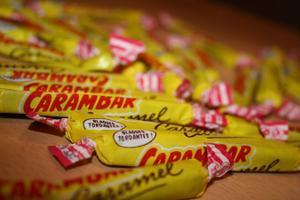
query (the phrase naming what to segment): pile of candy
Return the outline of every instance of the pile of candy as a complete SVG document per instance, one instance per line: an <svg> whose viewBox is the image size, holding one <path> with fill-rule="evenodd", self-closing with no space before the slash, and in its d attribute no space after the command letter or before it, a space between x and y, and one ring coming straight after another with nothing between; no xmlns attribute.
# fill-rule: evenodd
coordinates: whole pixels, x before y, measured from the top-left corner
<svg viewBox="0 0 300 200"><path fill-rule="evenodd" d="M65 168L78 167L78 163L84 162L96 154L102 163L109 166L128 167L120 170L52 183L40 180L21 180L26 192L18 193L19 181L1 179L0 196L6 198L80 199L179 199L195 197L202 195L209 181L215 177L220 177L229 171L256 172L295 172L300 170L300 129L297 125L300 120L300 75L299 60L277 48L264 49L257 55L238 51L192 31L182 22L167 14L163 13L155 17L141 12L128 10L111 10L47 1L15 1L5 0L0 2L0 113L25 114L36 121L52 126L62 131L71 143L67 145L55 144L47 148Z"/></svg>

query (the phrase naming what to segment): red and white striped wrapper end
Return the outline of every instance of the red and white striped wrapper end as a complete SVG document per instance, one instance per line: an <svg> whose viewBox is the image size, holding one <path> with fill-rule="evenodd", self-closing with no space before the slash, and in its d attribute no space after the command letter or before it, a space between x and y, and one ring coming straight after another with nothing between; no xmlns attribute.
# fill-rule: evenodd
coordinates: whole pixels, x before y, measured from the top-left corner
<svg viewBox="0 0 300 200"><path fill-rule="evenodd" d="M206 143L207 161L207 166L209 177L208 175L209 182L212 178L217 177L221 177L233 168L233 161L232 156L228 153L227 153L225 149L222 145L213 143L208 143L207 145Z"/></svg>
<svg viewBox="0 0 300 200"><path fill-rule="evenodd" d="M96 143L92 140L86 137L84 137L76 143L75 144L59 145L53 146L49 146L48 149L57 159L65 168L68 168L81 161L91 158L96 146Z"/></svg>
<svg viewBox="0 0 300 200"><path fill-rule="evenodd" d="M275 109L275 108L272 101L265 101L264 103L256 105L251 106L251 109L256 111L257 113L257 117L261 118L264 117L265 117L271 114Z"/></svg>
<svg viewBox="0 0 300 200"><path fill-rule="evenodd" d="M29 118L34 120L35 121L48 125L57 129L61 131L61 132L65 132L67 126L68 120L67 118L55 119L47 117L40 116L39 114L35 113L28 113L25 115Z"/></svg>
<svg viewBox="0 0 300 200"><path fill-rule="evenodd" d="M31 9L31 11L32 11L39 15L40 16L45 16L45 11L41 5L41 2L39 1L29 1L27 4L26 1L23 1L26 3L24 3L27 8Z"/></svg>
<svg viewBox="0 0 300 200"><path fill-rule="evenodd" d="M251 68L257 65L256 61L251 57L249 55L241 53L238 57L235 65L238 68Z"/></svg>
<svg viewBox="0 0 300 200"><path fill-rule="evenodd" d="M152 32L150 31L154 31L159 27L158 22L155 18L149 15L144 14L141 18L141 23L144 29L147 29L145 30Z"/></svg>
<svg viewBox="0 0 300 200"><path fill-rule="evenodd" d="M265 102L265 103L257 105L252 106L248 108L249 107L245 107L234 104L227 107L224 113L239 117L240 117L249 121L260 119L267 116L273 112L274 108L273 103L271 102Z"/></svg>
<svg viewBox="0 0 300 200"><path fill-rule="evenodd" d="M191 96L192 92L193 92L193 88L189 80L187 79L183 79L182 83L181 84L177 89L175 95L177 98L184 99L189 98L187 97Z"/></svg>
<svg viewBox="0 0 300 200"><path fill-rule="evenodd" d="M231 88L230 88L229 84L222 82L220 83L214 84L211 88L203 92L201 96L201 102L209 106L215 107L226 106L227 106L233 103Z"/></svg>
<svg viewBox="0 0 300 200"><path fill-rule="evenodd" d="M145 45L141 42L137 40L129 38L124 37L120 35L115 34L111 34L109 40L109 45L112 53L114 57L118 60L120 64L126 65L136 60L139 54L145 52Z"/></svg>
<svg viewBox="0 0 300 200"><path fill-rule="evenodd" d="M217 111L213 110L206 112L204 112L202 108L197 104L193 104L194 119L193 120L192 124L196 126L208 129L220 130L224 127L227 126L227 119L222 114Z"/></svg>
<svg viewBox="0 0 300 200"><path fill-rule="evenodd" d="M287 141L288 139L288 135L289 127L287 122L265 122L261 121L260 123L259 121L259 127L261 132L264 136L266 139L275 140Z"/></svg>
<svg viewBox="0 0 300 200"><path fill-rule="evenodd" d="M235 104L233 105L228 106L224 112L224 113L235 116L240 117L246 120L251 121L256 117L257 117L257 111L250 108L244 107Z"/></svg>
<svg viewBox="0 0 300 200"><path fill-rule="evenodd" d="M88 59L97 55L100 54L100 50L92 45L89 41L83 39L79 41L75 49L74 50L74 54L80 58L81 59Z"/></svg>
<svg viewBox="0 0 300 200"><path fill-rule="evenodd" d="M192 41L191 38L187 37L184 37L180 35L174 34L168 34L166 37L165 41L166 41L167 46L171 48L177 48L175 47L183 48L181 49L187 48L191 45Z"/></svg>
<svg viewBox="0 0 300 200"><path fill-rule="evenodd" d="M300 121L300 105L295 103L291 101L286 101L278 108L277 113L277 115L282 118L284 118L293 121Z"/></svg>
<svg viewBox="0 0 300 200"><path fill-rule="evenodd" d="M157 72L149 72L147 73L138 73L136 76L136 84L138 89L144 92L154 92L159 93L163 92L164 89L163 84L163 73Z"/></svg>
<svg viewBox="0 0 300 200"><path fill-rule="evenodd" d="M173 64L168 62L164 62L163 64L166 68L180 77L180 78L185 79L186 79L186 75L182 68L183 67L177 66L179 65L175 65Z"/></svg>
<svg viewBox="0 0 300 200"><path fill-rule="evenodd" d="M28 43L35 45L39 47L46 47L47 45L47 44L36 36L32 36L28 39Z"/></svg>

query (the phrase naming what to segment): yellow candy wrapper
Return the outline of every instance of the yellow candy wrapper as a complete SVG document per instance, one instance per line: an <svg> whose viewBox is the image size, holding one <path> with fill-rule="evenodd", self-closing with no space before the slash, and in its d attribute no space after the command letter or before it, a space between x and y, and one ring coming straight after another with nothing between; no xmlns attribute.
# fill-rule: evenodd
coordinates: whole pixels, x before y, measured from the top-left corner
<svg viewBox="0 0 300 200"><path fill-rule="evenodd" d="M235 67L238 57L238 53L233 49L220 43L214 41L206 40L202 45L202 49L214 58L218 60L221 64L229 69L233 69Z"/></svg>
<svg viewBox="0 0 300 200"><path fill-rule="evenodd" d="M0 112L3 113L33 113L32 112L44 115L53 116L67 116L72 111L92 112L96 114L104 114L112 116L121 116L129 118L150 121L168 121L172 123L187 124L192 123L196 116L195 112L196 112L191 104L171 101L159 101L144 99L132 96L123 96L117 95L113 96L89 93L57 93L34 91L35 92L27 91L21 91L5 89L0 89Z"/></svg>
<svg viewBox="0 0 300 200"><path fill-rule="evenodd" d="M205 165L207 161L207 157L205 157L205 143L217 143L221 145L223 150L231 155L234 164L233 171L258 172L275 172L296 171L300 170L300 159L299 148L281 142L266 140L259 138L255 138L224 136L203 136L195 135L191 137L187 135L173 131L160 130L151 128L151 124L146 122L142 128L137 121L135 127L132 122L125 120L121 120L109 118L89 118L80 123L78 113L76 119L71 119L54 120L37 116L28 116L36 120L56 127L66 132L66 137L73 142L77 143L85 138L91 139L99 159L105 164L109 165L124 166L137 166L154 165L184 160L195 159Z"/></svg>
<svg viewBox="0 0 300 200"><path fill-rule="evenodd" d="M195 158L205 166L206 160L204 153L203 142L217 142L222 143L227 152L231 154L234 160L234 164L233 171L258 172L298 171L300 163L299 153L299 149L286 144L255 139L247 139L243 138L235 139L204 139L199 137L191 139L178 134L166 134L160 133L154 134L148 131L140 132L140 130L127 130L115 132L115 135L104 134L95 139L96 145L96 151L99 158L102 162L108 165L133 166L155 165L157 164ZM134 142L133 136L134 134L144 136L149 135L149 139L136 139L136 141L145 141L143 142ZM145 143L152 139L152 141L147 144ZM131 135L132 137L126 137L126 135ZM114 155L110 154L114 151Z"/></svg>
<svg viewBox="0 0 300 200"><path fill-rule="evenodd" d="M259 126L244 119L237 117L228 115L226 118L228 122L228 125L219 131L210 130L205 128L191 125L187 125L171 124L168 122L153 122L111 117L79 112L72 112L67 119L65 118L60 120L67 120L63 127L57 127L66 133L66 137L72 141L77 141L83 137L87 137L92 139L96 136L98 131L107 130L102 128L107 126L108 130L111 124L117 126L121 129L143 129L158 132L162 131L177 134L181 134L191 138L196 137L203 137L216 138L223 137L228 138L232 137L253 138L263 138L263 134L262 134ZM290 144L298 145L300 142L300 135L298 130L294 130L292 126L290 131L289 129L287 140L283 140ZM48 123L52 120L48 118ZM77 134L73 134L74 131Z"/></svg>
<svg viewBox="0 0 300 200"><path fill-rule="evenodd" d="M1 75L12 76L13 72L13 70L17 70L36 71L40 71L55 72L55 73L67 71L67 68L59 66L43 65L39 65L32 63L13 63L5 61L0 63L0 73Z"/></svg>
<svg viewBox="0 0 300 200"><path fill-rule="evenodd" d="M67 68L71 66L70 61L67 57L64 56L64 53L54 49L44 47L40 47L36 45L23 42L16 41L3 35L4 34L0 34L0 53L8 57L16 59L23 61L32 62L36 62L41 64L46 63L53 63L53 65L58 65L62 66L67 67Z"/></svg>
<svg viewBox="0 0 300 200"><path fill-rule="evenodd" d="M300 147L300 130L298 126L295 126L291 124L290 125L289 124L290 128L288 135L288 140L286 141L290 144Z"/></svg>
<svg viewBox="0 0 300 200"><path fill-rule="evenodd" d="M42 63L46 62L44 56L35 54L45 54L49 48L54 49L58 52L63 53L62 57L64 62L60 61L60 64L69 65L78 67L82 71L94 71L98 70L105 71L112 71L115 65L112 56L107 47L103 45L99 45L99 43L86 37L86 34L66 20L56 18L54 19L48 19L42 18L26 9L15 12L22 17L22 20L17 22L20 26L8 29L9 31L5 30L2 34L5 33L7 39L13 40L18 46L10 46L11 48L4 51L2 53L13 58L16 58L14 51L20 52L24 45L33 44L39 46L39 53L32 52L33 50L23 50L22 53L31 54L31 58L27 55L26 59L22 57L17 58L24 61L28 61ZM4 16L8 17L8 21L13 16L14 12L9 9L5 12L9 12ZM48 58L52 59L52 63L57 62L58 56L50 55L48 54ZM22 46L20 47L22 41Z"/></svg>
<svg viewBox="0 0 300 200"><path fill-rule="evenodd" d="M31 43L32 44L36 44L45 45L45 44L38 40L37 36L34 31L30 30L27 29L23 27L17 26L14 24L0 19L0 30L1 34L5 35L5 36L9 37L14 40Z"/></svg>
<svg viewBox="0 0 300 200"><path fill-rule="evenodd" d="M190 125L171 124L168 122L153 122L112 117L98 115L79 112L72 112L69 116L66 123L64 127L59 127L66 133L66 137L73 142L85 137L93 139L102 131L111 131L115 126L118 130L129 129L134 129L147 130L157 132L167 132L171 134L181 134L189 138L198 137L209 137L213 138L218 137L251 137L262 138L258 131L258 127L241 119L232 116L228 116L228 125L223 130L219 132L206 129Z"/></svg>
<svg viewBox="0 0 300 200"><path fill-rule="evenodd" d="M102 162L108 165L127 166L137 166L154 165L188 159L196 159L205 166L206 158L204 155L204 148L203 144L206 142L211 142L223 144L224 149L233 156L234 164L233 171L258 172L273 172L298 171L300 164L299 148L286 144L278 142L259 139L242 138L234 139L217 138L215 139L207 139L200 137L188 138L180 134L173 134L161 132L153 132L145 130L123 130L117 131L113 134L106 134L102 133L99 137L94 140L96 143L96 151L99 158Z"/></svg>
<svg viewBox="0 0 300 200"><path fill-rule="evenodd" d="M57 18L61 17L64 13L64 4L62 3L51 1L31 1L23 3L24 4L26 8L30 9L37 14L42 17L53 18Z"/></svg>
<svg viewBox="0 0 300 200"><path fill-rule="evenodd" d="M106 73L80 73L79 71L69 72L69 70L60 71L61 68L59 66L59 72L56 72L57 67L48 67L48 65L40 65L36 66L43 68L35 71L30 64L30 68L26 69L25 67L19 68L20 67L1 69L0 71L0 75L14 79L30 79L34 80L41 81L56 83L78 84L85 85L109 86L116 85L122 85L126 84L125 87L133 88L129 80L127 84L123 82L128 79L119 75L110 74ZM46 69L43 69L45 66Z"/></svg>
<svg viewBox="0 0 300 200"><path fill-rule="evenodd" d="M150 166L131 169L124 169L92 174L54 182L49 182L41 180L23 180L19 181L1 180L0 191L0 197L7 199L62 199L66 200L71 199L151 199L183 199L201 196L204 193L208 183L213 178L222 176L231 168L230 159L220 153L222 157L221 163L217 162L220 155L216 155L214 151L218 150L218 146L213 144L207 146L207 154L213 156L207 167L202 167L196 160L189 160L175 163L171 163L155 166Z"/></svg>
<svg viewBox="0 0 300 200"><path fill-rule="evenodd" d="M233 84L233 94L234 102L239 105L247 106L251 105L254 101L255 88L257 87L259 73L257 69L245 68L237 68L235 72L235 78Z"/></svg>
<svg viewBox="0 0 300 200"><path fill-rule="evenodd" d="M132 95L146 99L160 100L171 101L180 101L175 98L167 95L154 93L146 93L134 90L135 89L128 89L117 87L109 87L98 85L86 85L78 84L56 83L41 81L37 81L29 79L16 78L16 79L8 77L0 77L0 88L13 90L24 91L29 91L34 92L38 91L40 92L63 93L89 93L93 94L93 93L105 95L122 95L127 96Z"/></svg>
<svg viewBox="0 0 300 200"><path fill-rule="evenodd" d="M8 67L0 67L0 75L17 79L31 79L56 83L66 83L70 84L72 83L88 85L98 85L105 86L113 88L121 88L135 90L143 92L150 92L158 94L164 94L174 99L175 97L184 98L188 97L191 92L191 88L189 83L186 79L182 79L172 73L160 74L162 73L149 73L133 74L127 70L125 76L121 74L97 73L83 73L75 69L74 72L69 72L69 70L64 70L60 72L53 71L61 69L61 67L55 67L55 65L49 67L46 64L46 68L54 69L52 71L44 70L34 70L30 68L26 69L15 67L10 68Z"/></svg>
<svg viewBox="0 0 300 200"><path fill-rule="evenodd" d="M85 71L112 71L116 64L113 59L112 55L109 51L105 46L94 45L94 43L88 39L84 38L76 37L75 38L66 36L46 34L42 34L40 37L48 44L53 48L58 49L63 52L67 58L69 58L70 62L78 68L78 70Z"/></svg>
<svg viewBox="0 0 300 200"><path fill-rule="evenodd" d="M262 67L259 76L259 80L256 92L255 93L255 97L256 103L263 103L267 101L272 101L273 105L277 107L277 106L281 105L283 101L282 92L283 92L280 84L279 75L279 69L281 65L282 56L281 55L276 53L277 52L270 52L271 55L268 55L262 62Z"/></svg>

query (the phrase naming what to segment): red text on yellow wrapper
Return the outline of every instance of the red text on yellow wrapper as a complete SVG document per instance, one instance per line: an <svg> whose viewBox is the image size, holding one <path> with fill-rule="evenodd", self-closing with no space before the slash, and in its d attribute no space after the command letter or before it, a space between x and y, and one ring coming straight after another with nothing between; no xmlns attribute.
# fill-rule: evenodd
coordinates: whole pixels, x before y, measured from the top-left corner
<svg viewBox="0 0 300 200"><path fill-rule="evenodd" d="M40 180L36 180L31 182L27 182L23 180L12 182L8 181L0 180L0 188L4 188L7 186L9 190L8 197L12 197L9 199L43 199L46 197L43 195L63 190L76 186L82 186L98 184L101 182L104 182L110 179L132 171L131 169L123 169L125 170L114 171L90 175L83 177L77 177L70 179L65 180L60 184L56 184L50 183ZM2 197L0 192L0 199L5 199L5 197Z"/></svg>
<svg viewBox="0 0 300 200"><path fill-rule="evenodd" d="M135 107L136 98L113 96L115 97L89 94L70 94L56 93L52 93L32 92L27 98L24 103L23 109L25 113L29 113L33 112L37 113L42 112L46 112L69 111L77 111L85 109L88 110L118 109L133 108Z"/></svg>
<svg viewBox="0 0 300 200"><path fill-rule="evenodd" d="M20 70L14 69L16 70L13 70L12 78L20 78L33 79L43 81L55 82L74 83L78 83L82 84L86 83L90 83L94 85L104 85L109 81L109 77L108 76L103 74L101 75L87 75L77 74L57 73L32 71Z"/></svg>
<svg viewBox="0 0 300 200"><path fill-rule="evenodd" d="M75 86L71 84L55 84L51 83L47 84L42 84L37 82L33 82L24 86L24 90L27 91L35 91L46 92L65 93L82 93L80 92L87 93L94 93L113 94L120 94L118 95L126 94L126 89L120 88L104 88L101 86Z"/></svg>
<svg viewBox="0 0 300 200"><path fill-rule="evenodd" d="M151 165L151 164L155 165L174 162L182 160L195 159L202 163L203 167L206 163L207 159L205 150L205 146L191 146L187 148L174 148L168 149L157 146L153 147L146 150L141 157L138 163L139 166ZM253 148L248 145L232 146L222 145L226 150L232 157L235 163L248 163L249 159L253 153Z"/></svg>

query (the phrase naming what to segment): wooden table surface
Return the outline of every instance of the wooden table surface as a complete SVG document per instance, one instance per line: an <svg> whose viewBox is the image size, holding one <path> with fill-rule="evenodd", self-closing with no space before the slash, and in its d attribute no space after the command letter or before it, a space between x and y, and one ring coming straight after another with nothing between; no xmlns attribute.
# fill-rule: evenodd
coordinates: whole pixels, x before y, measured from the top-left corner
<svg viewBox="0 0 300 200"><path fill-rule="evenodd" d="M184 1L157 1L155 0L150 3L136 0L132 1L97 1L97 3L109 7L140 8L149 12L156 12L159 10L166 10L191 24L195 29L200 31L232 46L244 50L255 51L267 45L271 45L276 44L287 50L297 50L300 46L300 35L298 31L246 14L239 10L207 1L194 1L190 0ZM48 181L88 174L95 172L111 170L112 169L104 166L94 157L90 163L70 170L65 170L49 153L47 149L48 145L68 143L63 136L51 129L37 124L21 116L9 115L2 114L0 117L0 172L1 178L12 179L35 178L50 180ZM201 199L205 199L209 200L216 199L220 200L237 199L251 200L254 199L270 199L274 200L289 199L300 199L300 173L288 174L266 174L252 173L250 174L234 173L225 177L210 184L206 192Z"/></svg>

